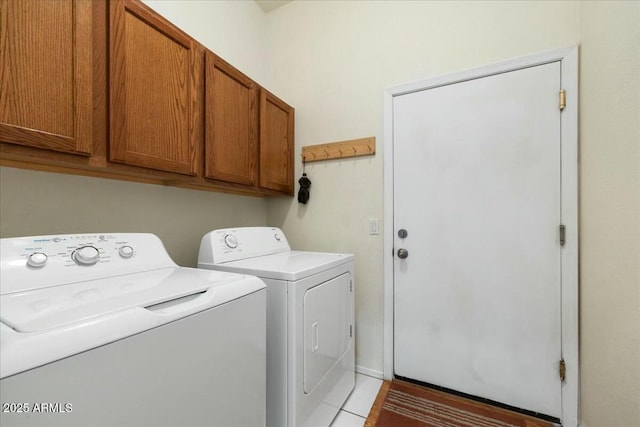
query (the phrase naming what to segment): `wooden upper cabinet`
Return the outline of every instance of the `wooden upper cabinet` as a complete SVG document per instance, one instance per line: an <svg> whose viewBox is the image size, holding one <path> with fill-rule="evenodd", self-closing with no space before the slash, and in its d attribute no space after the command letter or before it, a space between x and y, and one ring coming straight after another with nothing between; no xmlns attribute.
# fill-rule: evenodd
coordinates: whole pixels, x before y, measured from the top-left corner
<svg viewBox="0 0 640 427"><path fill-rule="evenodd" d="M291 195L294 191L293 164L294 144L294 109L266 90L262 88L260 104L260 187L279 191Z"/></svg>
<svg viewBox="0 0 640 427"><path fill-rule="evenodd" d="M92 6L90 0L65 0L53 1L31 0L0 0L0 141L58 151L87 155L91 154L92 148L93 67L92 58Z"/></svg>
<svg viewBox="0 0 640 427"><path fill-rule="evenodd" d="M256 184L258 165L258 115L257 86L253 81L229 64L207 50L206 54L205 91L205 177L213 179L252 186Z"/></svg>
<svg viewBox="0 0 640 427"><path fill-rule="evenodd" d="M196 188L269 196L281 194L293 195L294 109L203 46L139 0L0 0L0 159L1 163L85 174L94 174Z"/></svg>
<svg viewBox="0 0 640 427"><path fill-rule="evenodd" d="M197 170L196 142L201 103L202 79L200 75L202 68L197 53L198 47L194 40L138 0L112 0L110 4L110 32L109 36L110 64L110 160L137 166L191 175L195 175Z"/></svg>

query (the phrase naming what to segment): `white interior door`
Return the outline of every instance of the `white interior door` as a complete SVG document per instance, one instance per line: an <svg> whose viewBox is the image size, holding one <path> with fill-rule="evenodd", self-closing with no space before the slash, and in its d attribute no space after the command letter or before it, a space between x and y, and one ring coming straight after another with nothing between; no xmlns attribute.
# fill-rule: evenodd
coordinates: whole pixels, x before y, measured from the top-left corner
<svg viewBox="0 0 640 427"><path fill-rule="evenodd" d="M558 239L561 216L561 161L559 93L560 89L560 61L395 96L393 102L393 214L395 251L402 247L408 254L407 258L394 257L394 375L414 379L559 418L561 414L561 381L557 372L561 355L561 247ZM397 236L401 228L408 232L405 238Z"/></svg>

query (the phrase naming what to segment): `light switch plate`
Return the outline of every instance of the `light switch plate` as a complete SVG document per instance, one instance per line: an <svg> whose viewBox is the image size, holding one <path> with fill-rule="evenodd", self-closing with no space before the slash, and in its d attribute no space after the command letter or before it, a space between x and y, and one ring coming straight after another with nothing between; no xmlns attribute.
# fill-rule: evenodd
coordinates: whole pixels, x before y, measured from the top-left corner
<svg viewBox="0 0 640 427"><path fill-rule="evenodd" d="M369 234L372 235L378 235L379 233L379 224L378 219L370 219L369 222Z"/></svg>

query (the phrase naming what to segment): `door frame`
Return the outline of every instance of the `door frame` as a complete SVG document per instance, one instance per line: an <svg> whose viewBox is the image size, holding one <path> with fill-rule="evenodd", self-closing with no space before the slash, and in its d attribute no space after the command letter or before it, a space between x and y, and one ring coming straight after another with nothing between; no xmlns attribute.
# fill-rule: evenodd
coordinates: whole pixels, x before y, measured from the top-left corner
<svg viewBox="0 0 640 427"><path fill-rule="evenodd" d="M566 228L566 242L561 253L561 352L566 365L566 376L561 388L561 421L564 427L578 427L579 360L578 315L579 304L578 283L579 277L578 262L578 108L578 45L530 55L472 69L400 85L385 89L384 99L384 217L383 267L384 271L384 336L383 372L384 379L391 380L394 375L393 345L394 341L394 286L393 277L394 263L393 154L393 98L409 93L534 66L560 61L562 87L566 92L566 105L561 115L561 181L561 220Z"/></svg>

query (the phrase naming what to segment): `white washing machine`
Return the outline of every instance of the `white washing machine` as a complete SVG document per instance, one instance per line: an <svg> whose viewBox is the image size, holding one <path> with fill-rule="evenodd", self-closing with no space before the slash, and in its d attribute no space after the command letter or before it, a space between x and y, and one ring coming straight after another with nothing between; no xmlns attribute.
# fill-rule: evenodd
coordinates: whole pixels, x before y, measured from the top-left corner
<svg viewBox="0 0 640 427"><path fill-rule="evenodd" d="M266 289L263 282L253 276L178 267L170 258L160 240L152 234L85 234L0 239L0 393L2 400L0 423L3 427L20 426L136 426L185 426L264 426L266 421L266 329Z"/></svg>
<svg viewBox="0 0 640 427"><path fill-rule="evenodd" d="M328 427L353 389L355 384L354 317L354 256L349 254L292 251L281 229L268 227L248 227L214 230L202 238L197 267L259 276L267 284L267 427Z"/></svg>

